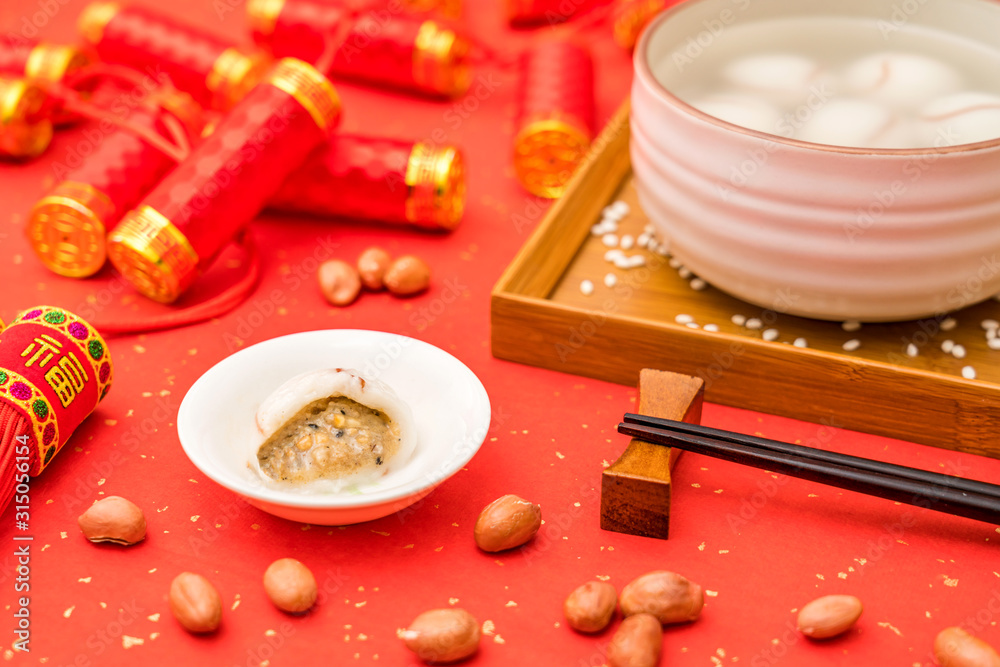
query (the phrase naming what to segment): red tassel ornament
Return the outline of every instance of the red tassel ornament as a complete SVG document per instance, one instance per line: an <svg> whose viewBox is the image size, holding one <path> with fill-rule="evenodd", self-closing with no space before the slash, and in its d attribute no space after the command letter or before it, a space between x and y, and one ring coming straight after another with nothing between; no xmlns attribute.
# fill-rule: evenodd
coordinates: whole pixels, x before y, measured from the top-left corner
<svg viewBox="0 0 1000 667"><path fill-rule="evenodd" d="M227 110L237 103L259 80L270 64L270 59L264 54L243 48L143 7L125 6L101 0L87 6L79 18L79 29L84 38L94 49L101 60L113 64L126 65L135 69L166 74L179 90L189 93L199 104L218 110Z"/></svg>
<svg viewBox="0 0 1000 667"><path fill-rule="evenodd" d="M251 92L226 115L212 133L132 211L128 213L108 239L108 256L117 269L143 294L162 303L176 300L229 242L256 216L293 170L304 163L309 153L328 139L339 118L340 101L331 83L311 66L295 59L282 59Z"/></svg>
<svg viewBox="0 0 1000 667"><path fill-rule="evenodd" d="M60 308L41 306L20 313L0 335L0 512L5 508L22 484L27 490L28 476L37 476L65 444L72 433L95 408L109 391L113 378L113 368L107 344L96 330L84 320Z"/></svg>
<svg viewBox="0 0 1000 667"><path fill-rule="evenodd" d="M368 220L435 230L452 230L461 222L465 199L464 163L461 152L452 146L435 147L428 144L357 136L337 135L310 156L306 163L292 174L269 204L271 209L323 216Z"/></svg>
<svg viewBox="0 0 1000 667"><path fill-rule="evenodd" d="M538 196L552 198L560 196L570 178L587 153L592 136L594 121L594 75L592 57L587 49L570 41L553 41L543 43L523 54L518 131L514 143L514 167L519 180L528 191Z"/></svg>
<svg viewBox="0 0 1000 667"><path fill-rule="evenodd" d="M294 57L318 65L330 76L383 85L435 96L454 97L466 92L470 82L468 60L469 42L455 31L435 21L374 9L361 15L340 5L321 0L247 0L247 15L255 42L270 50L275 57Z"/></svg>

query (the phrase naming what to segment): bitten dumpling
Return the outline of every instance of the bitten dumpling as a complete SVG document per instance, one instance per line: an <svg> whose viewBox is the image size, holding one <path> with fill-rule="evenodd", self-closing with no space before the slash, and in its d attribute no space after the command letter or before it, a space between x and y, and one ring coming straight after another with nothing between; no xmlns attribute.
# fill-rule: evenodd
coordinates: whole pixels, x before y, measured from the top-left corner
<svg viewBox="0 0 1000 667"><path fill-rule="evenodd" d="M256 424L265 441L256 450L251 466L269 480L298 487L307 484L311 490L336 492L347 487L376 481L388 472L406 463L416 447L416 434L411 410L386 383L364 378L355 370L338 368L307 372L288 380L270 395L256 411Z"/></svg>

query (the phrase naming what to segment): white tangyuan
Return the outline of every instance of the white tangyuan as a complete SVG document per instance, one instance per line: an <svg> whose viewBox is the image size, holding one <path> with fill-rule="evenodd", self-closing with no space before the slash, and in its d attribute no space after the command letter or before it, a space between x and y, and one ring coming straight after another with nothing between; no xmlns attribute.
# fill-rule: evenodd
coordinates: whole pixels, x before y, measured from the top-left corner
<svg viewBox="0 0 1000 667"><path fill-rule="evenodd" d="M914 148L918 142L916 131L912 124L898 117L884 105L861 99L835 99L820 108L799 129L796 138L806 142L838 146L868 148Z"/></svg>
<svg viewBox="0 0 1000 667"><path fill-rule="evenodd" d="M749 96L735 95L714 95L709 97L691 101L691 106L713 117L741 127L772 134L776 134L782 116L779 108L764 101Z"/></svg>
<svg viewBox="0 0 1000 667"><path fill-rule="evenodd" d="M771 53L746 56L732 61L724 68L723 77L730 83L747 92L766 95L771 102L783 106L794 106L801 103L809 93L809 86L819 81L822 71L817 62L802 55L790 53Z"/></svg>
<svg viewBox="0 0 1000 667"><path fill-rule="evenodd" d="M967 91L939 98L924 107L920 114L925 144L932 146L940 146L975 143L1000 138L1000 96L981 92Z"/></svg>
<svg viewBox="0 0 1000 667"><path fill-rule="evenodd" d="M962 77L958 71L949 65L936 59L916 53L898 52L880 52L857 60L846 69L844 80L850 92L887 105L900 111L912 113L936 98L959 91L962 86Z"/></svg>

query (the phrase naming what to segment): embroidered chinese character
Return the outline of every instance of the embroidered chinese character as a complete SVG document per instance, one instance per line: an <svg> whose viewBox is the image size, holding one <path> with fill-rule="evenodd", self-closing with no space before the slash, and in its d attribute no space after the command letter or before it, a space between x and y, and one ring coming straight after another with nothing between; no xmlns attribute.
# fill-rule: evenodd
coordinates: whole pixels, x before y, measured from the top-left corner
<svg viewBox="0 0 1000 667"><path fill-rule="evenodd" d="M85 368L73 352L68 352L57 364L47 371L44 377L46 381L56 394L62 406L67 407L83 389L88 379Z"/></svg>
<svg viewBox="0 0 1000 667"><path fill-rule="evenodd" d="M61 351L62 344L55 339L43 333L40 337L36 337L33 342L28 345L21 354L21 357L32 355L30 359L25 363L25 367L30 367L38 361L39 368L44 368L52 359L55 355ZM36 351L36 343L38 347Z"/></svg>

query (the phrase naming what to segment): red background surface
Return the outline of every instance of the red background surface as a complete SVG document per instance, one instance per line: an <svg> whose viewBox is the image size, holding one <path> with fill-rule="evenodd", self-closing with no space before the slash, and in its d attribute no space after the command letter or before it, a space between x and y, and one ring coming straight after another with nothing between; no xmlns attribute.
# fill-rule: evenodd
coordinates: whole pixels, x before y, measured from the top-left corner
<svg viewBox="0 0 1000 667"><path fill-rule="evenodd" d="M15 663L59 665L210 665L417 664L395 635L423 610L455 604L494 626L471 665L601 665L611 631L592 638L575 634L562 623L561 600L579 583L605 576L619 588L637 575L653 569L677 570L711 591L699 621L665 631L664 665L930 665L932 639L941 628L959 623L1000 647L1000 562L996 527L693 456L683 457L677 469L672 539L660 541L604 532L598 527L601 462L614 460L627 443L613 428L635 399L635 389L512 364L490 357L488 293L531 229L515 226L516 215L537 221L544 211L512 180L509 159L517 83L513 73L489 67L478 72L471 96L453 103L436 103L340 84L345 106L344 130L416 139L437 131L466 150L469 166L469 211L461 228L447 236L288 217L262 216L253 229L265 252L263 282L247 304L215 321L180 330L110 340L117 378L108 398L31 488L31 653L13 655L14 517L9 509L0 519L0 652ZM490 436L474 460L411 514L344 528L297 525L262 513L206 479L182 454L173 423L184 392L204 371L237 348L293 331L355 326L410 335L442 347L469 365L483 380L496 410ZM24 214L52 180L54 164L87 145L82 130L61 134L46 156L27 166L0 165L0 314L8 319L19 309L47 302L95 319L160 313L107 272L83 283L53 276L36 261L23 238ZM987 479L998 478L1000 462L711 405L703 418L710 425L807 444L815 438L832 449ZM430 292L407 301L370 293L343 311L325 305L314 282L316 262L334 256L351 260L374 243L427 258L436 271ZM477 552L471 530L481 506L506 492L540 502L547 523L529 548L496 556ZM215 583L225 602L223 626L214 636L192 637L171 618L165 598L171 579L183 569L203 573ZM116 493L145 508L149 537L133 549L91 545L80 535L75 519L92 501ZM819 645L791 631L795 610L817 595L855 593L867 604L864 616L846 637ZM259 582L267 564L290 555L310 566L321 586L321 603L306 617L287 616L270 605ZM45 39L68 40L83 2L4 1L0 7L3 35L36 21ZM628 93L630 59L611 42L607 27L587 31L597 61L598 119L602 124ZM482 40L509 53L548 32L512 33L503 25L501 3L467 0L469 29ZM222 33L244 36L241 2L219 18L228 1L149 3ZM238 257L224 257L216 272L223 281L241 272ZM58 8L53 18L37 13L47 4Z"/></svg>

